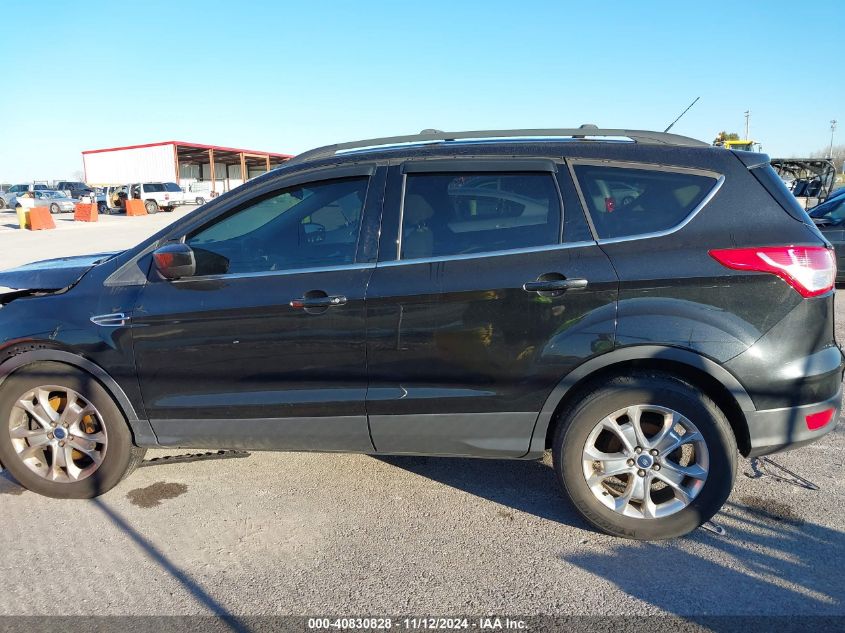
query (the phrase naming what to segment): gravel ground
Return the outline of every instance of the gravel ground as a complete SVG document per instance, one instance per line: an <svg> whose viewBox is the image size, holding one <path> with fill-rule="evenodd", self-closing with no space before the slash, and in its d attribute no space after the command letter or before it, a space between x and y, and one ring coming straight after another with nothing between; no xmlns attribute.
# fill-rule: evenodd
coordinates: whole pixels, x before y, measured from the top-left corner
<svg viewBox="0 0 845 633"><path fill-rule="evenodd" d="M280 614L393 615L509 614L712 615L845 615L842 553L845 549L845 486L841 477L845 447L845 424L813 446L774 456L775 461L821 487L817 492L797 485L790 477L757 476L753 463L741 460L734 493L715 520L727 530L723 536L701 529L686 538L660 543L636 543L605 536L588 528L561 496L548 463L296 453L258 453L180 463L157 460L146 464L110 493L93 501L58 501L23 491L7 473L0 474L0 615L215 614L231 617ZM109 218L99 226L30 234L0 228L0 268L43 256L41 247L61 255L82 243L105 250L132 243L182 213L144 218ZM837 301L838 340L845 340L845 296ZM148 459L186 451L149 451Z"/></svg>

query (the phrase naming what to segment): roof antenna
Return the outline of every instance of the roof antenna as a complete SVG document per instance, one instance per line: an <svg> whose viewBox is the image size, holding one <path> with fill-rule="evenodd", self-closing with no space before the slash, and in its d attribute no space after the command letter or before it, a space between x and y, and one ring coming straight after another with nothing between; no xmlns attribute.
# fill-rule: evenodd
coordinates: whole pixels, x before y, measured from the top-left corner
<svg viewBox="0 0 845 633"><path fill-rule="evenodd" d="M701 97L696 97L690 105L663 131L666 133L690 110Z"/></svg>

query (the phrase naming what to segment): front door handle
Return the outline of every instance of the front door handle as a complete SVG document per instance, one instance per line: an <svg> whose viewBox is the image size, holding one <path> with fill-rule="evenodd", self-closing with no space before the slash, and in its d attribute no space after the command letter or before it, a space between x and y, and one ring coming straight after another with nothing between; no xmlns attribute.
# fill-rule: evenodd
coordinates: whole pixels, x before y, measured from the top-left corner
<svg viewBox="0 0 845 633"><path fill-rule="evenodd" d="M588 284L588 280L583 278L570 278L568 279L555 279L531 281L523 284L523 289L527 292L563 292L569 290L574 290L586 288Z"/></svg>
<svg viewBox="0 0 845 633"><path fill-rule="evenodd" d="M347 298L342 295L334 295L330 296L304 297L292 300L289 305L295 309L320 308L325 308L338 306L347 304Z"/></svg>

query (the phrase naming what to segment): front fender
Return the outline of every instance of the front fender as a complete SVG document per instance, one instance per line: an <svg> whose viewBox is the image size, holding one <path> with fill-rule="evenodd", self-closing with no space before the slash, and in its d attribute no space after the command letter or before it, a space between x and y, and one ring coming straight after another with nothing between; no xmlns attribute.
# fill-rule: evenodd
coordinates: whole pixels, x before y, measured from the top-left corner
<svg viewBox="0 0 845 633"><path fill-rule="evenodd" d="M114 399L123 413L132 432L136 446L154 446L158 444L157 439L148 420L139 418L135 409L127 395L116 381L104 370L98 365L87 359L67 351L56 349L39 349L16 354L0 364L0 389L7 377L17 370L36 362L50 361L63 363L80 369L90 374L99 381Z"/></svg>

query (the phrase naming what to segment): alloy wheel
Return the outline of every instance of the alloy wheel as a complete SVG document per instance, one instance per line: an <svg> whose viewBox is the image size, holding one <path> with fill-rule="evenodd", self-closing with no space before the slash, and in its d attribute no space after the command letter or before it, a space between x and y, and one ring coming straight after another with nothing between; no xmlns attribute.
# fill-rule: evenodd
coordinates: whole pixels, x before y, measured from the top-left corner
<svg viewBox="0 0 845 633"><path fill-rule="evenodd" d="M669 408L648 404L628 406L613 413L596 424L586 440L582 456L583 475L593 495L608 508L624 516L647 519L662 518L683 510L693 501L703 488L709 471L709 453L703 436L691 421L680 413Z"/></svg>
<svg viewBox="0 0 845 633"><path fill-rule="evenodd" d="M33 472L51 482L67 483L83 480L95 473L102 463L106 453L108 440L106 427L101 415L94 405L72 389L53 385L44 385L29 390L17 399L11 411L8 428L14 450L22 462Z"/></svg>

